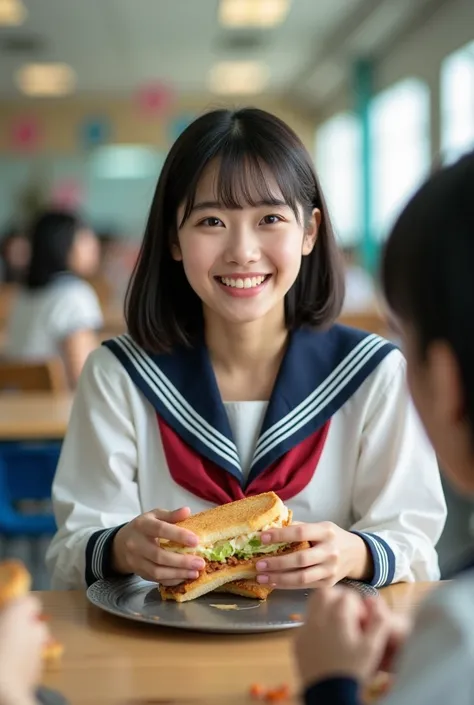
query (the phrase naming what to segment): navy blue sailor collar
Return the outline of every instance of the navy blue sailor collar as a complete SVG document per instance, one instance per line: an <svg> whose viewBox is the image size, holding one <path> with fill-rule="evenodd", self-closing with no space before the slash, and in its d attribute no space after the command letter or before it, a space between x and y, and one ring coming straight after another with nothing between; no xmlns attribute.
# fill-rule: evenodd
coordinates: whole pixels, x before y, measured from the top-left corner
<svg viewBox="0 0 474 705"><path fill-rule="evenodd" d="M288 346L274 388L255 449L247 484L280 457L318 430L340 409L395 346L378 336L336 324L326 332L300 328L290 334ZM201 343L192 348L179 347L169 354L152 355L146 352L127 334L102 343L118 358L133 381L158 413L182 439L202 455L243 482L243 476L237 449L205 344Z"/></svg>

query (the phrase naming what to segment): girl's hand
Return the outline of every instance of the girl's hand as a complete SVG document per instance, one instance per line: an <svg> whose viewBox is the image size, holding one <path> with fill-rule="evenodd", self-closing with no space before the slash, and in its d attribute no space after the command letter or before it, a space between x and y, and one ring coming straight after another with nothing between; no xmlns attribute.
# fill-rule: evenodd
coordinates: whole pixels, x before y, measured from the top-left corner
<svg viewBox="0 0 474 705"><path fill-rule="evenodd" d="M42 651L50 633L45 622L40 620L41 603L34 597L29 595L7 604L0 612L0 704L5 705L29 705L35 703L34 691L40 679L42 663Z"/></svg>
<svg viewBox="0 0 474 705"><path fill-rule="evenodd" d="M376 598L368 610L364 601L353 589L341 587L315 590L311 599L306 624L299 631L295 647L298 668L305 688L319 681L334 677L350 677L362 683L368 679L375 673L385 651L391 628L392 616L383 599Z"/></svg>
<svg viewBox="0 0 474 705"><path fill-rule="evenodd" d="M309 587L325 587L334 585L342 579L348 577L361 580L370 578L373 568L370 553L365 543L358 535L345 531L332 522L321 522L312 524L296 523L280 529L273 529L261 534L261 539L263 544L280 543L295 543L306 541L311 543L311 548L278 557L270 558L263 557L256 565L259 574L256 580L260 583L269 584L281 589L287 589Z"/></svg>
<svg viewBox="0 0 474 705"><path fill-rule="evenodd" d="M184 507L171 512L158 509L146 513L139 516L120 529L116 534L113 545L113 563L115 570L124 574L134 573L147 580L159 582L164 585L175 585L188 579L196 579L204 568L205 564L203 559L191 554L185 555L163 550L158 543L161 538L182 544L186 546L195 547L198 543L198 538L194 533L173 525L187 518L191 513L190 508Z"/></svg>

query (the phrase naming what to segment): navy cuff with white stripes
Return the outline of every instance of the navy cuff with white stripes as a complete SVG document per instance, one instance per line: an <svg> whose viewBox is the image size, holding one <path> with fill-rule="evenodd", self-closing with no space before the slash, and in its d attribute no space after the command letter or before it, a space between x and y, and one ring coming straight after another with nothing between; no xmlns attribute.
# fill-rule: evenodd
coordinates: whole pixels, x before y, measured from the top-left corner
<svg viewBox="0 0 474 705"><path fill-rule="evenodd" d="M125 524L107 529L103 529L96 532L90 537L86 547L86 566L85 575L87 586L91 585L99 579L123 576L112 568L112 551L113 541L117 533Z"/></svg>
<svg viewBox="0 0 474 705"><path fill-rule="evenodd" d="M304 698L305 705L360 705L359 695L358 697L359 685L353 678L340 677L334 677L318 682L311 686L305 691Z"/></svg>
<svg viewBox="0 0 474 705"><path fill-rule="evenodd" d="M362 538L370 551L373 562L374 570L372 578L368 583L373 586L378 588L392 583L394 578L396 561L394 553L386 541L376 534L356 531L351 531Z"/></svg>

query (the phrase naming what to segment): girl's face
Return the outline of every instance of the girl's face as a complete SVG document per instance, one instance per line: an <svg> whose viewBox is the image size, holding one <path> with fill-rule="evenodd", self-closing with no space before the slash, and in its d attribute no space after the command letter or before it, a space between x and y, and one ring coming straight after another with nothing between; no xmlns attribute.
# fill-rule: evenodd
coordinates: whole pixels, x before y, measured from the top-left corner
<svg viewBox="0 0 474 705"><path fill-rule="evenodd" d="M474 451L470 427L465 415L463 386L456 358L448 344L442 341L431 344L427 351L426 359L421 359L418 341L412 326L401 322L400 328L407 364L407 380L414 403L431 442L439 458L442 470L460 491L469 494L474 494Z"/></svg>
<svg viewBox="0 0 474 705"><path fill-rule="evenodd" d="M255 207L247 205L242 197L242 209L228 209L218 202L216 195L217 165L211 164L206 170L197 188L193 211L180 229L185 204L178 210L178 243L172 247L173 258L182 262L189 283L202 301L207 318L214 315L229 323L240 324L252 322L279 311L284 314L284 297L295 281L301 265L301 258L311 253L316 240L320 214L316 208L305 223L302 208L299 213L299 222L291 208L283 202L282 196L270 175L268 184L274 198L281 202L277 205L261 202ZM252 194L258 202L258 194Z"/></svg>
<svg viewBox="0 0 474 705"><path fill-rule="evenodd" d="M95 235L92 231L86 228L80 228L76 234L68 258L68 265L70 270L79 276L88 278L96 272L99 262L100 251L99 244Z"/></svg>

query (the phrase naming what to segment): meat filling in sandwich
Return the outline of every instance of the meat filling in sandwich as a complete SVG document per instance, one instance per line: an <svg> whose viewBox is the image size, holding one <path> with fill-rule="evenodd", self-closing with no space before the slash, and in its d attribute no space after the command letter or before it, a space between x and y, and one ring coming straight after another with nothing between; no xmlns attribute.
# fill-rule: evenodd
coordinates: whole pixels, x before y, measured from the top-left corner
<svg viewBox="0 0 474 705"><path fill-rule="evenodd" d="M268 586L259 586L254 581L246 586L252 588L243 590L242 580L248 581L255 577L257 572L255 565L261 557L289 553L310 547L307 542L289 544L285 543L263 544L260 539L261 533L267 530L286 526L291 523L292 514L275 493L268 492L217 507L190 517L178 525L193 532L201 539L197 547L187 547L162 540L161 547L165 550L202 556L205 561L205 567L197 579L186 581L174 587L160 587L160 593L163 599L182 602L190 600L227 585L227 592L244 593L248 596L263 600L269 593Z"/></svg>

